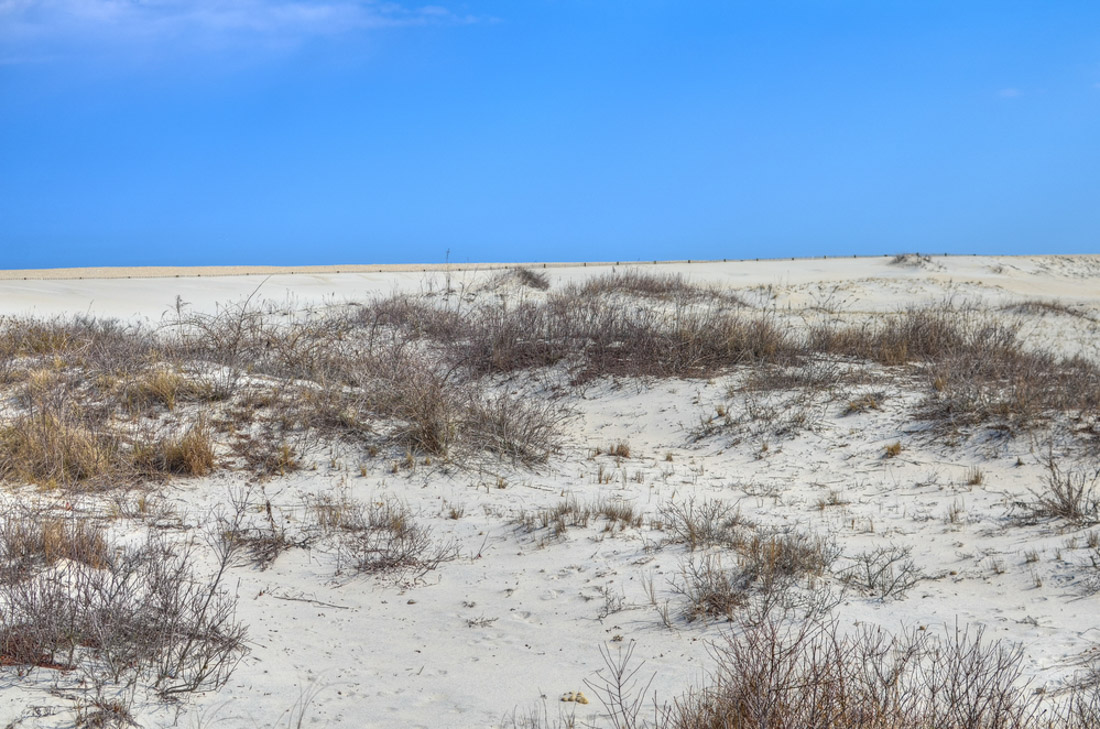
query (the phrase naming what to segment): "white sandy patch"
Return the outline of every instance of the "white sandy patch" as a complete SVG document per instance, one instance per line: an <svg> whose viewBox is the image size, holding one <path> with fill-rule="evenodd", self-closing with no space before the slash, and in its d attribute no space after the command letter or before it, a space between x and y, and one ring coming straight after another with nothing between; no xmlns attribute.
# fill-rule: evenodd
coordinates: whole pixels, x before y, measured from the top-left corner
<svg viewBox="0 0 1100 729"><path fill-rule="evenodd" d="M846 563L863 551L891 544L907 548L924 578L903 597L883 601L849 589L836 610L843 623L906 627L985 626L989 635L1023 644L1026 674L1038 686L1056 686L1100 640L1100 594L1085 589L1087 530L1018 524L1011 517L1045 479L1038 440L948 443L918 432L907 413L917 395L891 392L878 410L846 415L840 402L820 402L807 426L788 434L726 431L695 438L700 424L731 404L725 376L707 380L598 380L570 392L566 446L548 465L532 471L497 462L469 469L421 465L395 474L386 459L369 460L349 448L313 451L302 471L261 484L279 519L302 520L307 496L338 489L367 502L389 497L406 504L441 539L455 539L460 555L414 584L336 574L335 556L322 548L288 550L266 571L249 565L232 568L239 616L249 627L250 651L223 690L191 698L179 706L144 705L137 719L144 726L274 727L290 725L288 712L303 695L310 701L302 727L490 727L537 707L597 723L605 711L585 681L603 666L600 651L633 644L659 702L702 684L710 664L706 646L726 629L721 623L685 620L681 565L693 555L653 524L667 504L724 500L761 525L832 536ZM637 265L646 272L682 274L691 282L721 285L746 300L787 316L863 318L951 298L978 303L988 311L1031 299L1066 304L1081 314L1030 314L1025 331L1031 343L1100 359L1100 257L934 257L924 264L893 264L889 258ZM192 311L209 311L254 293L276 305L317 306L403 291L472 293L490 270L348 270L159 273L140 278L0 276L0 315L91 314L157 322L180 301ZM515 523L521 515L567 500L626 502L646 516L644 526L606 532L600 518L554 537L545 530L525 531ZM0 726L63 726L67 716L50 708L55 675L40 668L27 680L4 668L0 685ZM164 494L194 533L248 477L226 474L204 479L172 481ZM612 270L607 266L548 266L552 290ZM630 445L629 459L605 454L619 441ZM587 693L592 703L560 702L563 693ZM33 490L5 488L6 499L31 498ZM883 454L894 441L905 446L893 459ZM982 472L981 484L967 483L974 467Z"/></svg>

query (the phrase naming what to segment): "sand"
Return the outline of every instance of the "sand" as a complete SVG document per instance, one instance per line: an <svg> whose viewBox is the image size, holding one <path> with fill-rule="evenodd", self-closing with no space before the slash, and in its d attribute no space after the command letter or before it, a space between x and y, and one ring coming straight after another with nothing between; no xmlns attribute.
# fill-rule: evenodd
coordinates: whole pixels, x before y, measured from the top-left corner
<svg viewBox="0 0 1100 729"><path fill-rule="evenodd" d="M587 684L604 665L600 652L630 646L659 703L702 684L712 664L707 647L730 628L722 621L686 620L680 588L689 551L651 524L607 531L597 518L558 537L516 527L517 517L567 500L626 503L653 520L667 504L724 500L758 523L834 537L845 560L880 546L907 547L923 578L901 598L884 600L849 589L835 610L840 621L888 628L983 626L989 635L1022 644L1025 677L1036 686L1057 688L1100 644L1100 594L1086 590L1088 530L1048 524L1021 525L1010 516L1045 480L1041 434L997 442L978 440L948 444L915 432L908 412L916 395L900 392L884 399L879 410L848 416L835 404L821 403L810 426L789 435L698 436L699 426L730 402L726 392L736 374L701 380L598 380L565 395L572 410L561 452L534 470L492 461L465 468L431 464L392 473L388 463L366 463L354 450L335 446L310 454L307 468L254 485L284 519L298 519L307 496L340 488L366 501L392 497L406 504L439 538L456 540L459 556L411 584L334 574L334 556L321 550L289 550L267 570L245 565L232 568L239 616L249 627L249 652L224 688L169 706L139 701L134 714L143 726L269 727L294 725L296 705L305 705L303 727L494 727L533 711L600 724L607 712ZM631 264L648 272L681 274L693 282L722 285L762 309L869 320L897 309L947 300L973 302L989 311L1023 301L1058 302L1080 315L1036 315L1022 321L1029 344L1100 361L1100 256L932 257L894 261L890 257L783 261ZM157 322L180 306L204 312L251 295L308 309L398 292L439 293L449 286L472 296L493 267L340 267L305 268L111 269L0 273L0 315L86 314ZM65 726L68 708L49 693L57 678L43 668L22 679L4 667L0 684L0 726ZM175 479L163 488L164 497L186 525L198 525L247 476L229 472L202 479ZM545 269L553 288L622 266L552 265ZM6 483L5 498L35 498L35 488ZM629 459L605 454L618 441L630 444ZM577 690L589 695L587 705L559 700ZM884 457L886 447L898 441L905 447L897 457Z"/></svg>

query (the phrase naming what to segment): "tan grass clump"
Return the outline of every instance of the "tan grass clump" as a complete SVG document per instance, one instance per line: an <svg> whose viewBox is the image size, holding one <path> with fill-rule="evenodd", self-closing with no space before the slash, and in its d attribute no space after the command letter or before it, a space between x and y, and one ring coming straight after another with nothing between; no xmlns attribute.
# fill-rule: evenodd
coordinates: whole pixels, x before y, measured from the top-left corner
<svg viewBox="0 0 1100 729"><path fill-rule="evenodd" d="M62 411L41 410L34 413L17 417L13 424L0 428L0 478L53 487L100 483L124 470L125 464L117 438L80 423L70 412Z"/></svg>
<svg viewBox="0 0 1100 729"><path fill-rule="evenodd" d="M154 473L190 476L206 476L214 470L216 463L212 432L204 421L200 420L181 434L162 438L141 444L134 451L134 462L138 468L148 473Z"/></svg>

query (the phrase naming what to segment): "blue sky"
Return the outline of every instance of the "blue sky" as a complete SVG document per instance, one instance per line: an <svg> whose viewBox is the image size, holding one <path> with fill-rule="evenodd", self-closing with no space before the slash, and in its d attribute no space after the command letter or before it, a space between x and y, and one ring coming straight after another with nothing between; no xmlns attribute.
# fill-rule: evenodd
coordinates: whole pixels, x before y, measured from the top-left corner
<svg viewBox="0 0 1100 729"><path fill-rule="evenodd" d="M428 4L353 0L0 0L0 268L106 265L294 264L404 262L519 260L613 260L875 254L905 251L985 253L1100 252L1100 2L1088 1L846 0L474 0Z"/></svg>

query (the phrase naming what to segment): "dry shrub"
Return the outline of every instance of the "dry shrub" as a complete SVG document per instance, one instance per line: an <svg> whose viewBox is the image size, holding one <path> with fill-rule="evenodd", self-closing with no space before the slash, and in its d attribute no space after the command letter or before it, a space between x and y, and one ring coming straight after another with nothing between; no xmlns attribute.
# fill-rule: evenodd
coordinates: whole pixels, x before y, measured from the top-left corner
<svg viewBox="0 0 1100 729"><path fill-rule="evenodd" d="M550 282L546 274L542 273L523 267L517 267L514 271L521 284L527 287L543 291L550 289Z"/></svg>
<svg viewBox="0 0 1100 729"><path fill-rule="evenodd" d="M682 583L673 586L686 599L685 616L689 622L694 620L715 618L728 620L749 603L754 586L752 576L742 568L725 566L721 558L714 554L704 554L700 560L686 560L682 565Z"/></svg>
<svg viewBox="0 0 1100 729"><path fill-rule="evenodd" d="M744 543L747 529L753 526L744 520L737 505L717 500L705 500L697 503L693 498L682 502L670 502L662 506L659 512L664 528L671 534L671 541L686 544L690 551L712 547L734 548Z"/></svg>
<svg viewBox="0 0 1100 729"><path fill-rule="evenodd" d="M362 524L362 504L348 495L344 490L324 493L307 501L307 506L313 521L325 534L336 534L353 530Z"/></svg>
<svg viewBox="0 0 1100 729"><path fill-rule="evenodd" d="M414 449L441 456L447 455L455 442L461 417L461 407L454 392L443 377L428 368L410 370L410 377L397 386L397 381L390 381L397 387L385 396L382 412L404 421L394 430L400 442Z"/></svg>
<svg viewBox="0 0 1100 729"><path fill-rule="evenodd" d="M227 515L224 511L216 516L218 532L224 546L235 562L254 565L265 571L284 552L294 547L307 548L313 543L313 535L305 533L292 536L287 530L284 518L276 518L271 500L265 498L262 503L253 503L251 487L230 491L231 512Z"/></svg>
<svg viewBox="0 0 1100 729"><path fill-rule="evenodd" d="M666 299L685 299L700 298L725 300L727 302L738 301L733 295L716 289L703 287L691 283L681 274L659 274L649 273L633 268L628 268L621 271L602 274L586 280L580 287L571 287L571 293L589 297L625 296L630 297L648 297Z"/></svg>
<svg viewBox="0 0 1100 729"><path fill-rule="evenodd" d="M244 299L219 306L214 314L196 313L184 314L182 307L177 306L177 316L162 337L168 352L175 360L204 366L206 385L214 399L226 399L236 393L245 375L249 373L277 373L283 376L307 376L312 362L310 355L317 355L327 349L309 322L281 319L270 307L266 310L255 297L258 289ZM322 334L334 334L325 328Z"/></svg>
<svg viewBox="0 0 1100 729"><path fill-rule="evenodd" d="M523 267L516 267L510 269L502 270L495 274L486 281L483 288L492 291L504 289L511 285L516 285L541 291L547 291L550 287L550 281L546 274Z"/></svg>
<svg viewBox="0 0 1100 729"><path fill-rule="evenodd" d="M631 449L629 443L625 441L618 441L607 449L607 454L615 458L628 459L631 457Z"/></svg>
<svg viewBox="0 0 1100 729"><path fill-rule="evenodd" d="M595 278L582 287L571 286L541 302L524 301L509 307L506 302L478 307L469 315L469 326L462 337L459 361L476 376L547 366L566 360L580 367L580 380L610 375L696 376L718 371L740 363L780 359L793 353L791 342L768 317L747 317L730 310L731 301L728 296L644 275L627 273ZM680 291L666 306L631 305L621 297L667 296Z"/></svg>
<svg viewBox="0 0 1100 729"><path fill-rule="evenodd" d="M14 582L37 570L50 566L63 559L84 564L94 568L102 568L109 565L111 557L103 529L87 518L72 516L61 518L43 511L20 507L10 507L0 514L0 582Z"/></svg>
<svg viewBox="0 0 1100 729"><path fill-rule="evenodd" d="M921 267L933 263L929 256L914 252L915 253L898 253L888 262L892 265L897 265L909 267Z"/></svg>
<svg viewBox="0 0 1100 729"><path fill-rule="evenodd" d="M523 398L507 395L475 397L464 405L462 416L461 434L464 445L477 450L490 452L528 466L546 462L551 454L557 450L560 443L559 426L567 416L566 410L553 402L537 398Z"/></svg>
<svg viewBox="0 0 1100 729"><path fill-rule="evenodd" d="M803 609L809 614L820 613L830 608L834 597L829 591L820 589L809 596L799 589L800 584L823 575L838 556L838 550L831 540L796 532L766 534L758 530L737 541L732 556L733 565L716 553L705 553L701 558L686 560L682 566L681 582L673 586L686 600L685 615L689 621L708 618L731 619L739 612L756 616L754 620L763 619L777 610Z"/></svg>
<svg viewBox="0 0 1100 729"><path fill-rule="evenodd" d="M853 399L848 402L844 411L844 415L858 414L867 412L871 410L881 410L881 402L887 397L885 392L877 392L875 393L864 393Z"/></svg>
<svg viewBox="0 0 1100 729"><path fill-rule="evenodd" d="M199 420L181 434L162 437L151 441L139 444L134 453L134 464L144 472L149 473L191 476L205 476L215 469L215 453L212 432L203 420Z"/></svg>
<svg viewBox="0 0 1100 729"><path fill-rule="evenodd" d="M820 326L810 331L809 346L817 352L876 361L887 366L919 363L933 389L922 410L921 416L954 426L982 424L999 426L1009 430L1029 427L1059 412L1095 418L1100 411L1100 368L1081 358L1059 358L1051 354L1023 349L1018 337L1017 323L991 320L975 309L943 307L907 310L883 325L854 327Z"/></svg>
<svg viewBox="0 0 1100 729"><path fill-rule="evenodd" d="M354 327L374 333L388 329L400 331L403 335L413 339L426 338L442 342L452 342L462 335L468 325L467 319L456 310L433 305L421 299L407 295L397 295L376 300L359 308L353 319Z"/></svg>
<svg viewBox="0 0 1100 729"><path fill-rule="evenodd" d="M754 580L770 580L776 576L787 577L816 576L824 574L840 554L834 542L826 538L795 531L773 534L768 534L757 531L739 547L743 566Z"/></svg>
<svg viewBox="0 0 1100 729"><path fill-rule="evenodd" d="M267 476L277 475L282 476L301 468L302 462L297 450L292 443L273 434L266 434L259 437L241 439L234 447L235 452L242 456L250 468L259 474Z"/></svg>
<svg viewBox="0 0 1100 729"><path fill-rule="evenodd" d="M32 411L15 417L13 424L0 428L0 478L55 487L92 486L102 485L111 477L126 472L126 459L121 449L119 438L84 421L80 413L73 408L61 407L40 407Z"/></svg>
<svg viewBox="0 0 1100 729"><path fill-rule="evenodd" d="M1002 310L1014 313L1042 317L1048 315L1058 315L1084 319L1090 321L1096 320L1089 314L1057 301L1052 301L1033 299L1012 304L1008 304L1001 307Z"/></svg>
<svg viewBox="0 0 1100 729"><path fill-rule="evenodd" d="M442 371L425 355L400 342L378 348L347 368L347 380L351 390L340 394L335 400L324 401L330 423L359 430L358 417L348 417L353 412L367 413L394 421L390 434L401 446L444 457L455 443L461 418L461 392L452 372Z"/></svg>
<svg viewBox="0 0 1100 729"><path fill-rule="evenodd" d="M871 627L844 634L833 621L788 623L771 619L730 632L714 650L716 664L709 686L674 703L659 725L671 729L717 729L721 728L800 729L811 727L838 729L1018 729L1047 726L1038 697L1019 684L1021 653L1018 648L986 639L981 629L970 630L956 628L937 638L925 631L910 631L894 637Z"/></svg>
<svg viewBox="0 0 1100 729"><path fill-rule="evenodd" d="M229 677L245 649L245 628L235 620L236 599L222 588L227 560L221 551L214 577L200 578L194 568L194 554L153 537L143 545L125 550L110 548L115 557L101 567L75 561L63 575L43 572L0 586L0 647L4 647L4 661L15 665L49 667L78 666L97 684L145 685L165 695L221 687Z"/></svg>
<svg viewBox="0 0 1100 729"><path fill-rule="evenodd" d="M436 542L431 529L417 523L407 506L391 500L365 503L355 500L342 493L321 495L310 503L310 510L324 534L336 537L337 573L376 574L415 580L457 556L457 545L454 541Z"/></svg>
<svg viewBox="0 0 1100 729"><path fill-rule="evenodd" d="M922 576L916 565L910 557L911 549L891 545L860 553L854 557L851 565L839 574L845 583L856 586L866 591L871 595L885 600L889 598L902 598L908 590L915 586Z"/></svg>
<svg viewBox="0 0 1100 729"><path fill-rule="evenodd" d="M186 400L203 400L212 399L213 395L211 388L204 383L189 378L175 369L157 368L140 374L125 387L125 404L131 411L155 405L163 406L169 410L174 410L177 404Z"/></svg>
<svg viewBox="0 0 1100 729"><path fill-rule="evenodd" d="M620 530L632 527L639 528L644 524L642 514L630 503L625 501L604 499L598 502L593 508L594 513L607 521L607 532L618 526Z"/></svg>
<svg viewBox="0 0 1100 729"><path fill-rule="evenodd" d="M1065 471L1058 465L1053 456L1048 456L1046 463L1047 471L1047 490L1040 492L1032 492L1035 500L1026 506L1028 522L1046 519L1060 519L1075 525L1089 525L1100 523L1100 494L1097 494L1096 485L1100 477L1100 470L1091 473L1075 470Z"/></svg>
<svg viewBox="0 0 1100 729"><path fill-rule="evenodd" d="M125 375L136 372L147 366L154 356L154 339L151 333L140 324L123 323L112 319L101 319L85 316L42 319L16 317L0 318L0 358L24 358L39 365L46 363L56 367L80 367L87 373L98 374Z"/></svg>
<svg viewBox="0 0 1100 729"><path fill-rule="evenodd" d="M363 414L389 420L389 436L403 447L437 456L448 457L456 447L468 451L493 453L527 465L544 462L557 447L560 424L567 414L562 406L542 398L493 392L488 383L464 380L454 368L447 368L428 354L401 343L380 347L368 357L362 358L355 369L348 371L353 390L326 404L330 413L336 410L337 418L329 417L329 422L339 421L345 431L361 432Z"/></svg>
<svg viewBox="0 0 1100 729"><path fill-rule="evenodd" d="M585 352L584 378L614 375L633 376L705 376L738 365L780 360L792 354L790 343L776 324L767 317L750 318L734 312L698 306L684 306L667 313L647 310L609 314L608 328L591 332L591 344Z"/></svg>
<svg viewBox="0 0 1100 729"><path fill-rule="evenodd" d="M463 338L458 344L457 354L459 362L477 376L550 366L575 353L576 346L569 332L569 320L557 315L551 305L524 301L509 307L504 304L479 306L468 316Z"/></svg>

